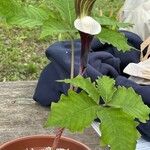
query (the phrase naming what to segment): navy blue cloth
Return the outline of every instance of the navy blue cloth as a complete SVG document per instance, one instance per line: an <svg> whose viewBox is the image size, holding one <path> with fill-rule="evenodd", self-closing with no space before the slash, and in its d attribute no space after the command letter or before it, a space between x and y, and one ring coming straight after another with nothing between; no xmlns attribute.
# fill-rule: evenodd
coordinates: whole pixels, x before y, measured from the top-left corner
<svg viewBox="0 0 150 150"><path fill-rule="evenodd" d="M138 63L140 59L140 50L138 50L142 41L136 34L126 31L121 31L127 38L130 45L134 48L129 52L124 52L126 53L119 52L116 48L111 45L107 44L103 44L97 39L93 39L91 50L89 54L87 69L84 76L89 77L94 81L98 76L107 75L114 78L116 81L116 85L119 85L127 87L132 87L136 92L142 96L144 103L150 106L150 101L149 96L150 90L150 86L142 86L137 84L132 81L128 80L128 75L123 74L123 70L127 64L132 63ZM59 98L62 93L66 93L69 87L67 84L57 82L57 80L65 79L70 77L70 62L71 54L70 50L71 46L71 41L64 41L55 43L49 47L46 51L46 57L52 62L46 66L42 72L40 77L34 94L33 99L39 103L44 106L49 106L53 102L58 102ZM79 39L74 42L75 52L75 75L77 75L79 71L80 55L80 50L81 44ZM138 128L142 135L148 139L150 139L150 121L146 124L139 124Z"/></svg>

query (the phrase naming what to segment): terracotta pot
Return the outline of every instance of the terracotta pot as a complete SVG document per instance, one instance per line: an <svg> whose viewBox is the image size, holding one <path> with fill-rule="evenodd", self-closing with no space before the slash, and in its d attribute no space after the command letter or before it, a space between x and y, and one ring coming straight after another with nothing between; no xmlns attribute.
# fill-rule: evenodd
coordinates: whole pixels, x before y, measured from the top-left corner
<svg viewBox="0 0 150 150"><path fill-rule="evenodd" d="M6 143L0 146L0 150L26 150L27 147L30 150L32 148L34 148L34 150L40 150L46 147L51 147L52 144L54 139L54 136L42 135L38 135L34 136L30 136L17 139ZM62 137L59 144L59 148L63 148L65 149L69 148L69 150L92 150L85 145L72 139L64 137Z"/></svg>

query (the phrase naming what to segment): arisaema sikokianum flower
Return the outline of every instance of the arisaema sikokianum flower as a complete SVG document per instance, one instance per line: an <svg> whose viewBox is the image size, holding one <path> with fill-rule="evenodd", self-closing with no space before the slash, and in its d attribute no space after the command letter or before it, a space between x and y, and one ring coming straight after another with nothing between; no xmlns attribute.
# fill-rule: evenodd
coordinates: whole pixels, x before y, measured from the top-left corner
<svg viewBox="0 0 150 150"><path fill-rule="evenodd" d="M75 9L77 18L74 22L74 24L75 28L79 31L81 38L81 59L80 61L81 65L80 70L80 74L83 74L87 66L88 56L89 50L90 52L91 43L93 39L94 35L99 34L101 31L101 25L95 20L91 16L91 12L94 4L96 0L75 0Z"/></svg>

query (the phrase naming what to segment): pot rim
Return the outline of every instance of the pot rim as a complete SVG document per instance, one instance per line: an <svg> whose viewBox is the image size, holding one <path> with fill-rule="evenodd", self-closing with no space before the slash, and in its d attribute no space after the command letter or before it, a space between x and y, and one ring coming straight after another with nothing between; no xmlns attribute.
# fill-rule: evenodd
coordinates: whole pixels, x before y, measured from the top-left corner
<svg viewBox="0 0 150 150"><path fill-rule="evenodd" d="M21 137L19 137L15 139L4 143L0 145L0 149L3 148L4 148L9 144L14 144L16 142L27 140L34 138L34 139L45 138L55 138L55 135L46 135L43 134L39 135L32 135ZM76 144L79 144L84 147L88 150L92 150L90 148L81 142L78 141L74 139L67 137L63 136L62 135L61 140L69 141L67 142L72 142Z"/></svg>

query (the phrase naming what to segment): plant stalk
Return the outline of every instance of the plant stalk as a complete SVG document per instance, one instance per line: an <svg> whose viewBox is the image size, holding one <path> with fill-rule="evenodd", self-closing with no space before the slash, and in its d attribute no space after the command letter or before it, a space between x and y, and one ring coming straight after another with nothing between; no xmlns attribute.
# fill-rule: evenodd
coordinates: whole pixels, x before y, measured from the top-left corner
<svg viewBox="0 0 150 150"><path fill-rule="evenodd" d="M58 147L59 142L64 130L64 128L59 128L57 132L52 146L52 150L56 150Z"/></svg>
<svg viewBox="0 0 150 150"><path fill-rule="evenodd" d="M92 41L94 36L86 33L84 33L80 31L79 31L81 39L81 51L80 60L80 64L79 75L83 75L85 72L87 67L88 57L89 51L90 53L91 43Z"/></svg>
<svg viewBox="0 0 150 150"><path fill-rule="evenodd" d="M75 40L71 39L71 73L70 77L71 79L74 78L74 62L75 64L74 56L74 52L75 50L74 45L74 41Z"/></svg>
<svg viewBox="0 0 150 150"><path fill-rule="evenodd" d="M94 36L92 35L87 34L79 31L81 39L81 48L80 63L79 74L83 76L84 72L86 71L88 59L88 54L90 51L91 43L93 39ZM71 79L74 78L74 64L75 60L74 59L74 52L75 50L74 45L74 41L72 37L71 40L71 70L70 77ZM52 146L52 150L56 150L58 147L59 142L65 128L59 128L57 132ZM77 90L71 85L70 84L70 89L73 90Z"/></svg>
<svg viewBox="0 0 150 150"><path fill-rule="evenodd" d="M74 69L75 71L74 65L75 61L74 54L75 53L74 50L75 52L74 41L75 40L71 39L71 71L70 78L73 79L74 77ZM73 84L72 86L70 83L70 89L73 90L74 90Z"/></svg>
<svg viewBox="0 0 150 150"><path fill-rule="evenodd" d="M65 129L66 128L60 128L56 131L56 135L52 146L52 150L56 150L58 147L59 142L62 135ZM70 76L71 79L74 78L74 61L75 63L74 58L74 49L75 51L74 44L74 40L75 39L71 38L71 69L70 73L71 71ZM74 90L74 88L71 84L70 86L70 89L73 90Z"/></svg>

